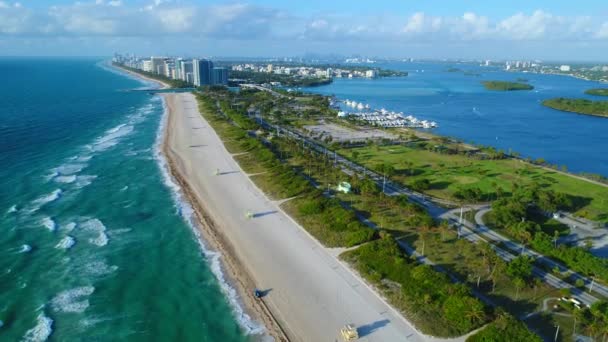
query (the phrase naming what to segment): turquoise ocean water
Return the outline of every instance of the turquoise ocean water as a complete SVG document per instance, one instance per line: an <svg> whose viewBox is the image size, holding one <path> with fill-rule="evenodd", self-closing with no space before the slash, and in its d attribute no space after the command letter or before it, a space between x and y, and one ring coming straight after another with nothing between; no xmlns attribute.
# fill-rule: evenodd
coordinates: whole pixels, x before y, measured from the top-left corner
<svg viewBox="0 0 608 342"><path fill-rule="evenodd" d="M163 121L163 101L144 92L126 92L122 90L151 86L114 71L98 59L12 59L0 59L0 158L0 341L245 341L262 328L242 313L233 290L223 281L216 253L209 252L200 244L189 222L189 207L181 201L176 187L167 175L158 148L159 134Z"/></svg>

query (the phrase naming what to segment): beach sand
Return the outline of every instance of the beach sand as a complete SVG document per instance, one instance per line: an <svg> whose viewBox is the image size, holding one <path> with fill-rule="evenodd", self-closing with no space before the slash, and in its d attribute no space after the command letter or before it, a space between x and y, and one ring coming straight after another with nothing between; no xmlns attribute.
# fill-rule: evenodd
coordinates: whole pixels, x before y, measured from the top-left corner
<svg viewBox="0 0 608 342"><path fill-rule="evenodd" d="M417 331L345 265L336 258L335 252L323 247L255 186L224 147L220 139L200 114L195 97L189 93L163 94L169 111L163 148L173 176L181 185L186 196L195 209L203 239L221 253L224 270L238 290L249 312L264 323L269 333L278 340L307 341L339 341L339 328L348 323L356 324L363 341L410 341L441 340L423 335ZM254 288L266 290L267 294L261 301L251 295ZM245 217L248 210L254 214L253 218ZM220 175L215 174L216 169L220 169Z"/></svg>

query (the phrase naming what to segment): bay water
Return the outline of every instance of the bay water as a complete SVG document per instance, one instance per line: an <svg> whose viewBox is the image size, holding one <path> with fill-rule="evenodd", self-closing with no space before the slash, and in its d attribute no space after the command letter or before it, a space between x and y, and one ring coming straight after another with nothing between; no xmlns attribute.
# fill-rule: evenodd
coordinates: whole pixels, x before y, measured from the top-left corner
<svg viewBox="0 0 608 342"><path fill-rule="evenodd" d="M608 130L608 118L597 117L558 111L541 105L543 100L558 97L583 98L594 100L608 100L604 97L586 95L584 90L600 87L608 88L607 84L579 79L567 76L504 71L497 67L483 67L468 63L428 62L393 62L373 64L369 66L406 71L410 74L406 77L391 77L375 79L345 79L335 78L333 83L325 86L313 87L305 90L328 95L332 94L343 100L348 99L367 104L376 109L384 108L414 116L422 120L436 121L440 126L430 132L455 137L466 142L491 146L508 151L515 151L526 157L545 159L549 163L561 166L565 165L569 171L600 174L608 178L608 140L605 135ZM536 88L531 91L490 91L483 88L482 81L497 80L518 82L523 79ZM453 73L448 69L459 69Z"/></svg>

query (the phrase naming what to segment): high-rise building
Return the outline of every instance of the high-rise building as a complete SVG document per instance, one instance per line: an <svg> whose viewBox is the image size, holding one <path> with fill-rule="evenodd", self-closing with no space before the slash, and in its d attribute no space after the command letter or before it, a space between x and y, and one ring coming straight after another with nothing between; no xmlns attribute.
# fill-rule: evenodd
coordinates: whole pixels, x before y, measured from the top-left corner
<svg viewBox="0 0 608 342"><path fill-rule="evenodd" d="M174 63L174 73L173 78L177 80L178 79L182 79L181 69L181 65L182 59L180 58L178 59L176 59Z"/></svg>
<svg viewBox="0 0 608 342"><path fill-rule="evenodd" d="M181 61L180 64L181 73L180 75L182 80L187 82L189 83L193 83L193 65L192 61Z"/></svg>
<svg viewBox="0 0 608 342"><path fill-rule="evenodd" d="M203 59L199 60L195 58L192 63L193 65L193 71L194 85L196 86L213 85L213 64L211 61Z"/></svg>
<svg viewBox="0 0 608 342"><path fill-rule="evenodd" d="M213 80L212 84L223 85L227 85L228 83L228 71L226 68L222 67L217 67L213 68Z"/></svg>
<svg viewBox="0 0 608 342"><path fill-rule="evenodd" d="M152 72L152 61L150 60L143 60L142 65L142 70L145 72Z"/></svg>
<svg viewBox="0 0 608 342"><path fill-rule="evenodd" d="M162 57L156 57L152 56L150 60L151 60L151 72L153 72L159 74L164 74L164 60L166 60Z"/></svg>

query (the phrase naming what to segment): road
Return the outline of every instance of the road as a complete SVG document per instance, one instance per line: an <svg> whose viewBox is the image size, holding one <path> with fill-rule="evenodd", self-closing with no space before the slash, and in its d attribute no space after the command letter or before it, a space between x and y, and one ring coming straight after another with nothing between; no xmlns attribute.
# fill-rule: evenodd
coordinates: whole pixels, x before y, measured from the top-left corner
<svg viewBox="0 0 608 342"><path fill-rule="evenodd" d="M483 220L484 215L491 210L489 207L485 207L477 212L475 216L476 226L473 227L474 232L495 243L501 243L509 249L513 251L520 251L520 254L528 255L535 259L537 263L543 264L549 269L559 268L563 275L566 275L575 281L579 279L583 281L587 290L595 292L604 297L608 297L608 287L602 284L596 282L588 278L545 256L530 249L524 247L522 244L515 242L491 229L486 226ZM452 211L452 218L456 214ZM590 302L585 302L586 304L590 304Z"/></svg>
<svg viewBox="0 0 608 342"><path fill-rule="evenodd" d="M464 341L466 336L455 339L443 339L433 338L420 333L362 280L334 256L331 250L324 247L313 238L281 209L278 203L267 198L261 190L257 188L226 149L218 136L199 113L192 94L165 94L170 112L168 127L169 155L198 200L203 203L209 214L230 243L227 253L234 252L246 271L250 273L257 288L266 289L269 293L263 299L293 341L335 341L339 330L346 322L357 325L363 341ZM248 218L245 212L253 212L253 217Z"/></svg>
<svg viewBox="0 0 608 342"><path fill-rule="evenodd" d="M433 218L447 220L453 225L457 225L459 217L454 210L448 210L438 204L454 206L455 202L434 199L396 184L387 180L381 175L341 156L299 132L265 122L259 121L265 128L301 141L305 147L310 148L316 151L333 157L334 163L340 165L344 168L356 173L370 177L388 195L405 195L413 202L423 206ZM593 286L593 290L603 296L608 297L608 288L591 280L540 254L524 248L519 244L499 234L482 224L478 228L475 224L463 219L460 230L461 236L472 242L491 242L491 246L502 259L508 262L520 254L520 251L535 258L539 262L552 269L556 266L576 279L582 279L585 283L586 288ZM559 289L564 288L570 289L572 296L577 298L586 305L592 305L598 298L569 284L551 273L534 265L533 274L551 286ZM495 246L501 242L509 250ZM482 210L485 206L479 206Z"/></svg>

